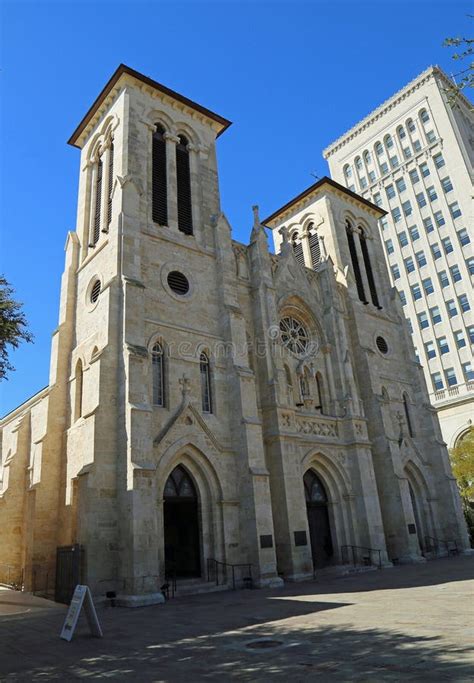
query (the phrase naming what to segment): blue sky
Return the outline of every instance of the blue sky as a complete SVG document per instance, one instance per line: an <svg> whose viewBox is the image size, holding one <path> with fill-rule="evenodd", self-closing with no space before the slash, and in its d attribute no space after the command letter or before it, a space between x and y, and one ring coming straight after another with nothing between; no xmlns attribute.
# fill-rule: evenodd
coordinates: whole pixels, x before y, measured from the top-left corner
<svg viewBox="0 0 474 683"><path fill-rule="evenodd" d="M0 415L8 411L48 383L50 337L57 324L59 296L66 232L75 227L79 153L65 142L118 64L123 62L235 122L219 140L218 153L223 208L233 226L235 239L247 240L252 220L251 204L259 203L263 217L314 182L311 172L321 176L328 172L320 152L325 146L432 63L450 72L456 69L449 50L440 46L445 37L473 33L467 14L474 13L470 2L428 0L363 2L278 1L152 2L106 0L75 2L0 2L2 15L0 172L1 178L0 218L1 222L0 267L24 304L36 344L24 345L10 357L16 369L0 387Z"/></svg>

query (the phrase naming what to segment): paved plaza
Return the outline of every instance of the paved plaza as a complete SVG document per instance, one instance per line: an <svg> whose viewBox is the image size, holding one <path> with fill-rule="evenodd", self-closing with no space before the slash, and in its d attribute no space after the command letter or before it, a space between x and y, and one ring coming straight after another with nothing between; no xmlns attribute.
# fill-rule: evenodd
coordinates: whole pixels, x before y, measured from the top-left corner
<svg viewBox="0 0 474 683"><path fill-rule="evenodd" d="M66 607L10 591L0 591L0 681L36 681L92 679L106 679L116 681L262 681L310 681L319 677L321 681L474 681L474 657L472 649L474 630L474 557L460 557L433 561L422 565L404 566L341 578L286 585L283 589L229 591L173 599L165 605L134 609L99 607L98 611L104 634L103 639L91 638L84 616L71 643L59 639Z"/></svg>

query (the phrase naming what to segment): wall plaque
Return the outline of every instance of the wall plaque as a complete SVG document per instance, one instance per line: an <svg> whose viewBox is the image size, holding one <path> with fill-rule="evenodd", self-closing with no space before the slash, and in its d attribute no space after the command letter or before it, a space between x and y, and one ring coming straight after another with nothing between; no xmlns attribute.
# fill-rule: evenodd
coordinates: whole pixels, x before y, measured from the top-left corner
<svg viewBox="0 0 474 683"><path fill-rule="evenodd" d="M294 531L295 546L307 546L307 538L306 531L305 530L301 531Z"/></svg>
<svg viewBox="0 0 474 683"><path fill-rule="evenodd" d="M273 546L273 539L271 534L267 535L261 535L260 538L260 544L261 548L272 548Z"/></svg>
<svg viewBox="0 0 474 683"><path fill-rule="evenodd" d="M415 524L408 524L408 528L409 534L416 534L416 528Z"/></svg>

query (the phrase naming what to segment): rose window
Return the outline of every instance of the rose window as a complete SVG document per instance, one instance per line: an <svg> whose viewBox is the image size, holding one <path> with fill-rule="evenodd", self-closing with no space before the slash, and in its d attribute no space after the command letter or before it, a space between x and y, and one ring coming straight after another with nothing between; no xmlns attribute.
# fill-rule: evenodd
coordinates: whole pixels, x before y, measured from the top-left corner
<svg viewBox="0 0 474 683"><path fill-rule="evenodd" d="M290 351L297 355L301 355L306 352L309 342L309 336L305 327L297 320L291 317L283 317L280 322L281 341Z"/></svg>

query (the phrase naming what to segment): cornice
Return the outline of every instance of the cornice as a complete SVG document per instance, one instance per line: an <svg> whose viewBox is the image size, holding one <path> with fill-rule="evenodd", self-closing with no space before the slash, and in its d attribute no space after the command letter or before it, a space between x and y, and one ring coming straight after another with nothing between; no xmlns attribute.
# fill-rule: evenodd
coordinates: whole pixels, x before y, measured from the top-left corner
<svg viewBox="0 0 474 683"><path fill-rule="evenodd" d="M424 85L428 81L436 76L443 80L448 85L452 85L451 81L445 73L437 66L430 66L424 71L371 112L364 118L323 150L323 157L327 159L394 108L414 92ZM464 103L471 107L469 100L460 92L459 96Z"/></svg>

